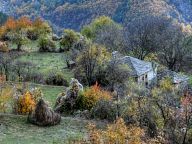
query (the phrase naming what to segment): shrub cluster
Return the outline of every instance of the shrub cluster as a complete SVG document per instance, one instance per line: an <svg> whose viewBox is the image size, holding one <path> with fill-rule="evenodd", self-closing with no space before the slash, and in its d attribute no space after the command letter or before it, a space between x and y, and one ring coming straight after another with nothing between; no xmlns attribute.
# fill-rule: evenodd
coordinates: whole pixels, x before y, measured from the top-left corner
<svg viewBox="0 0 192 144"><path fill-rule="evenodd" d="M114 121L116 119L117 111L116 105L111 101L107 100L101 100L97 102L95 106L91 109L91 117L94 118L98 118L102 120Z"/></svg>
<svg viewBox="0 0 192 144"><path fill-rule="evenodd" d="M124 120L120 118L114 123L107 126L106 130L98 130L94 124L90 124L87 126L89 134L88 136L88 140L84 141L81 142L90 143L96 144L103 143L114 144L112 143L125 144L125 143L136 144L143 143L142 136L143 138L144 133L143 129L139 128L139 127L131 125L130 126L126 126Z"/></svg>
<svg viewBox="0 0 192 144"><path fill-rule="evenodd" d="M19 114L25 115L29 113L34 110L35 106L39 99L39 98L43 96L42 92L39 88L35 88L35 89L30 90L32 91L27 91L23 94L19 96L14 99L14 104L13 111L14 113Z"/></svg>
<svg viewBox="0 0 192 144"><path fill-rule="evenodd" d="M97 82L95 85L91 87L86 89L82 92L79 94L77 102L79 108L82 109L90 110L96 105L98 101L103 100L109 100L111 99L111 95L110 92L103 90L102 90L98 84Z"/></svg>
<svg viewBox="0 0 192 144"><path fill-rule="evenodd" d="M56 46L54 42L54 41L51 40L47 38L40 38L39 43L39 51L42 52L55 52L56 50Z"/></svg>
<svg viewBox="0 0 192 144"><path fill-rule="evenodd" d="M14 111L15 113L24 115L29 113L30 111L34 110L35 106L35 100L32 95L28 90L26 93L18 97L18 99L16 99L15 104Z"/></svg>
<svg viewBox="0 0 192 144"><path fill-rule="evenodd" d="M50 85L65 86L69 86L69 84L67 80L65 80L64 75L62 73L56 72L58 73L51 72L46 79L46 84Z"/></svg>

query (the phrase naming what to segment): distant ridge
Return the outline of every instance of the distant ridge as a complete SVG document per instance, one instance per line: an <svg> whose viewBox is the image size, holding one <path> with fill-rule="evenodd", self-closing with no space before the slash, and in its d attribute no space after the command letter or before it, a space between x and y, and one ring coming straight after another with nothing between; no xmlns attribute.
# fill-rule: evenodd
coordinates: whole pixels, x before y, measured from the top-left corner
<svg viewBox="0 0 192 144"><path fill-rule="evenodd" d="M80 30L83 25L90 23L92 19L99 16L104 15L110 16L112 18L117 22L124 24L128 23L131 20L146 14L164 15L172 17L184 22L188 22L188 23L192 22L192 9L191 0L50 0L13 0L15 1L7 0L1 0L0 6L0 10L11 16L18 17L23 15L27 15L33 18L37 17L41 17L51 22L56 29L63 28L71 28L76 30Z"/></svg>

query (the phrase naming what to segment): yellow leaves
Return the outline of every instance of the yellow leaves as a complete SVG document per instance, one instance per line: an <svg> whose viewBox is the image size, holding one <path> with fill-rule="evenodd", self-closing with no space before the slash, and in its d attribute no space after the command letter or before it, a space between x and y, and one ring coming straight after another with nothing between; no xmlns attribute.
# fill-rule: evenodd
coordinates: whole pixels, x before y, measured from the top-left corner
<svg viewBox="0 0 192 144"><path fill-rule="evenodd" d="M142 142L141 138L144 134L144 130L143 130L140 128L132 125L127 127L125 124L124 120L121 118L114 123L107 126L106 130L98 130L95 125L91 124L88 125L89 135L89 141L94 144L104 143L107 144L116 144L114 143L123 144L127 143L132 144L141 144Z"/></svg>
<svg viewBox="0 0 192 144"><path fill-rule="evenodd" d="M90 44L92 43L88 44L91 46L83 52L77 59L77 61L80 61L84 59L87 60L93 61L93 60L97 61L98 64L101 64L106 61L110 60L111 56L111 55L104 46L99 45L95 44Z"/></svg>
<svg viewBox="0 0 192 144"><path fill-rule="evenodd" d="M32 22L28 17L24 16L22 17L19 19L18 19L16 23L17 23L17 28L26 28L32 26Z"/></svg>
<svg viewBox="0 0 192 144"><path fill-rule="evenodd" d="M87 128L89 131L89 140L91 144L100 144L101 142L102 136L101 135L101 131L95 128L97 127L93 124L89 124L87 127Z"/></svg>
<svg viewBox="0 0 192 144"><path fill-rule="evenodd" d="M84 35L88 38L92 39L95 38L96 35L98 31L99 31L105 27L108 26L113 26L119 29L122 29L122 27L118 24L113 21L110 17L104 16L100 16L102 17L99 17L95 19L88 25L84 27L83 28L81 32Z"/></svg>
<svg viewBox="0 0 192 144"><path fill-rule="evenodd" d="M5 26L1 26L3 27L0 27L0 37L4 35L6 31L6 27Z"/></svg>
<svg viewBox="0 0 192 144"><path fill-rule="evenodd" d="M173 89L173 85L170 78L166 78L160 81L160 88L164 91L172 91Z"/></svg>
<svg viewBox="0 0 192 144"><path fill-rule="evenodd" d="M32 95L28 90L24 95L19 97L17 103L16 102L17 110L18 114L27 114L32 110L35 108L35 101Z"/></svg>
<svg viewBox="0 0 192 144"><path fill-rule="evenodd" d="M150 62L153 61L158 62L158 57L157 53L152 53L148 55L145 57L145 60Z"/></svg>

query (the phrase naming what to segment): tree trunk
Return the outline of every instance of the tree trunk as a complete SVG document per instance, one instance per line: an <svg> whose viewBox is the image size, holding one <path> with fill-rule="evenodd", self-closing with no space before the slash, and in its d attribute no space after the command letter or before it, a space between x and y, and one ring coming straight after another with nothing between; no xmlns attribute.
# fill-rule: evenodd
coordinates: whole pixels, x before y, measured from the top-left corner
<svg viewBox="0 0 192 144"><path fill-rule="evenodd" d="M23 46L19 43L17 46L17 51L21 51L21 46Z"/></svg>

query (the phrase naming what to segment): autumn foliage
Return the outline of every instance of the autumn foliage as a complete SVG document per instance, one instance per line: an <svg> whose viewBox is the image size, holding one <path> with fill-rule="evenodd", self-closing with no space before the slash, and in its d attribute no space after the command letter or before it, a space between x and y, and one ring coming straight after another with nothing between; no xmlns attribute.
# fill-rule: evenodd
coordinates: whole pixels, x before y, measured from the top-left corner
<svg viewBox="0 0 192 144"><path fill-rule="evenodd" d="M4 25L3 27L8 31L14 30L18 29L25 28L32 26L32 21L28 18L24 16L19 19L17 20L13 19L15 18L10 17Z"/></svg>
<svg viewBox="0 0 192 144"><path fill-rule="evenodd" d="M144 134L144 131L140 128L136 126L130 125L132 126L126 126L124 120L120 118L114 123L107 126L106 130L98 130L94 124L89 124L88 127L89 134L88 141L92 144L98 144L102 143L109 144L116 144L114 143L123 144L127 143L134 144L141 144L142 142L142 138Z"/></svg>
<svg viewBox="0 0 192 144"><path fill-rule="evenodd" d="M35 88L29 91L28 89L24 91L24 93L19 95L18 93L14 100L14 105L13 109L14 113L20 114L24 115L29 113L29 112L33 111L39 99L42 98L43 95L41 90L39 88Z"/></svg>
<svg viewBox="0 0 192 144"><path fill-rule="evenodd" d="M109 100L111 99L111 95L110 92L103 90L101 88L97 82L95 82L97 83L93 86L84 90L80 95L79 98L79 105L82 106L83 109L87 109L89 110L94 106L95 106L98 101L102 99L103 100Z"/></svg>
<svg viewBox="0 0 192 144"><path fill-rule="evenodd" d="M28 33L28 30L31 34L31 32L36 33L43 33L43 31L44 31L48 32L49 30L49 25L45 22L39 18L38 18L33 21L28 18L29 17L24 16L22 17L18 18L20 19L15 19L11 17L9 18L8 19L4 25L0 27L0 36L2 36L11 31L13 31L17 32L23 29L25 29Z"/></svg>
<svg viewBox="0 0 192 144"><path fill-rule="evenodd" d="M34 110L35 106L35 100L30 92L27 91L24 95L20 96L16 102L16 108L15 106L16 112L19 114L24 114L22 115L27 114L32 110Z"/></svg>

